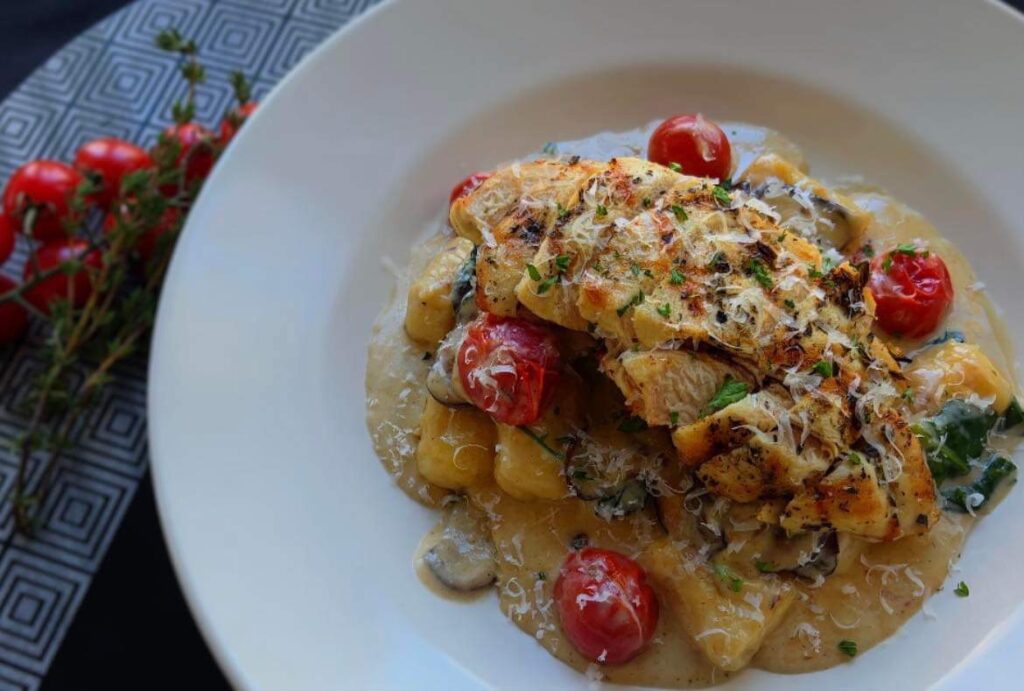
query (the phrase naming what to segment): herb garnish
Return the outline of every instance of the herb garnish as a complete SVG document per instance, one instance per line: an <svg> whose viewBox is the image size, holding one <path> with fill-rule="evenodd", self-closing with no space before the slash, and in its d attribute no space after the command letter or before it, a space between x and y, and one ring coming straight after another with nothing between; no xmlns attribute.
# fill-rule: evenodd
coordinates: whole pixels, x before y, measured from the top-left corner
<svg viewBox="0 0 1024 691"><path fill-rule="evenodd" d="M844 639L839 642L837 646L838 650L851 658L856 656L858 651L858 647L855 641Z"/></svg>
<svg viewBox="0 0 1024 691"><path fill-rule="evenodd" d="M520 430L540 446L548 453L557 459L563 461L567 459L565 453L558 451L547 444L546 441L548 434L540 435L524 424L517 428Z"/></svg>
<svg viewBox="0 0 1024 691"><path fill-rule="evenodd" d="M725 381L712 398L700 411L700 417L704 417L708 415L719 411L732 404L741 400L747 396L749 392L749 388L746 383L732 378L731 375L727 375Z"/></svg>
<svg viewBox="0 0 1024 691"><path fill-rule="evenodd" d="M645 295L642 290L637 293L626 303L616 310L617 315L621 317L632 307L644 303Z"/></svg>
<svg viewBox="0 0 1024 691"><path fill-rule="evenodd" d="M607 207L603 205L598 204L596 208L596 215L600 217L607 216L608 212Z"/></svg>
<svg viewBox="0 0 1024 691"><path fill-rule="evenodd" d="M964 581L960 581L954 590L954 593L959 597L965 598L969 596L970 593L968 585Z"/></svg>
<svg viewBox="0 0 1024 691"><path fill-rule="evenodd" d="M834 370L832 361L822 360L814 364L812 368L813 372L825 378L829 378L833 376Z"/></svg>
<svg viewBox="0 0 1024 691"><path fill-rule="evenodd" d="M667 303L663 303L657 307L657 312L663 317L667 318L670 316L671 306Z"/></svg>
<svg viewBox="0 0 1024 691"><path fill-rule="evenodd" d="M679 422L679 413L676 411L670 411L670 424L673 426L677 426Z"/></svg>
<svg viewBox="0 0 1024 691"><path fill-rule="evenodd" d="M668 165L669 168L675 172L680 173L682 172L682 168L680 164L676 162L670 162Z"/></svg>
<svg viewBox="0 0 1024 691"><path fill-rule="evenodd" d="M776 573L780 568L772 562L759 559L755 560L755 566L758 571L762 573Z"/></svg>
<svg viewBox="0 0 1024 691"><path fill-rule="evenodd" d="M736 592L740 592L745 581L739 576L728 566L724 564L715 563L714 567L714 572L719 579L728 586L731 591Z"/></svg>
<svg viewBox="0 0 1024 691"><path fill-rule="evenodd" d="M688 215L684 207L680 205L673 205L669 208L675 216L678 222L683 222L688 219Z"/></svg>
<svg viewBox="0 0 1024 691"><path fill-rule="evenodd" d="M681 285L685 280L685 276L675 268L672 268L670 272L670 284L675 285Z"/></svg>
<svg viewBox="0 0 1024 691"><path fill-rule="evenodd" d="M716 185L713 189L713 196L715 200L724 206L729 206L732 204L732 200L726 188L720 185Z"/></svg>
<svg viewBox="0 0 1024 691"><path fill-rule="evenodd" d="M773 287L773 281L767 270L765 264L759 259L754 258L748 262L747 269L762 287L769 288Z"/></svg>

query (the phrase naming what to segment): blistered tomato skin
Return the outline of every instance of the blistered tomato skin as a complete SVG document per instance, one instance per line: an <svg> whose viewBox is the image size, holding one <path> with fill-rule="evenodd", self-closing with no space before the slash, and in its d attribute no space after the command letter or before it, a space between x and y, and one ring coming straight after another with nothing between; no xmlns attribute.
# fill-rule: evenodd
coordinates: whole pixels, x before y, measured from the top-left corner
<svg viewBox="0 0 1024 691"><path fill-rule="evenodd" d="M465 178L456 185L452 190L450 194L450 203L454 203L457 199L470 193L478 187L492 175L488 172L476 172Z"/></svg>
<svg viewBox="0 0 1024 691"><path fill-rule="evenodd" d="M4 263L10 256L13 252L16 241L16 232L13 224L9 216L0 209L0 264Z"/></svg>
<svg viewBox="0 0 1024 691"><path fill-rule="evenodd" d="M719 126L698 113L676 115L665 120L653 132L648 144L648 160L666 166L678 165L684 174L723 180L730 176L732 167L731 146L726 135Z"/></svg>
<svg viewBox="0 0 1024 691"><path fill-rule="evenodd" d="M521 319L501 317L486 312L468 325L457 355L459 376L463 388L472 403L499 422L511 425L529 425L537 420L550 400L559 380L560 356L553 337L548 329Z"/></svg>
<svg viewBox="0 0 1024 691"><path fill-rule="evenodd" d="M659 607L656 595L646 581L646 573L636 562L617 552L595 548L586 548L570 553L562 567L554 588L554 598L564 633L575 648L588 659L604 664L621 664L635 657L648 645L657 627Z"/></svg>
<svg viewBox="0 0 1024 691"><path fill-rule="evenodd" d="M871 261L871 274L868 285L876 303L875 317L879 328L891 335L915 339L922 338L936 330L952 303L954 292L952 281L945 263L938 255L920 250L892 251L876 257Z"/></svg>

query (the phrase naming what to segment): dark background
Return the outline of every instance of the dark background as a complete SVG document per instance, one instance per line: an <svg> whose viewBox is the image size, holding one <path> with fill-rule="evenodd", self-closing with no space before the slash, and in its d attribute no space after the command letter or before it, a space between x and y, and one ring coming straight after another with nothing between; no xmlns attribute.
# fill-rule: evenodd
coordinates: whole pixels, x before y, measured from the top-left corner
<svg viewBox="0 0 1024 691"><path fill-rule="evenodd" d="M228 687L196 629L177 584L160 531L149 475L140 483L137 494L42 686L45 691L72 689L221 689ZM0 44L3 48L0 63L0 98L7 96L32 70L69 40L110 13L129 3L125 0L2 0L0 10ZM1010 0L1009 4L1024 10L1024 0Z"/></svg>

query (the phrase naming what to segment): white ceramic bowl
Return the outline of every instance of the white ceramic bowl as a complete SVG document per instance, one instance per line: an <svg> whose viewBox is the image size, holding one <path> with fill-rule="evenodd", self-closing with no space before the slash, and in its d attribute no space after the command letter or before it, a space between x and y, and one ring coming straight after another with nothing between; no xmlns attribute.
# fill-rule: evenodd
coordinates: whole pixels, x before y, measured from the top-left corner
<svg viewBox="0 0 1024 691"><path fill-rule="evenodd" d="M192 610L220 662L237 686L264 689L375 688L582 688L587 680L553 659L501 616L492 598L459 605L431 596L414 577L410 555L433 516L401 495L374 457L364 425L363 372L369 327L392 285L380 257L404 261L409 243L444 207L450 186L468 172L534 150L543 142L632 127L672 112L700 110L717 118L747 120L777 128L801 143L819 173L861 172L920 210L963 247L1007 316L1018 342L1024 342L1024 301L1020 296L1024 235L1020 214L1024 144L1024 31L1018 16L992 3L919 0L648 1L598 0L442 0L385 4L336 35L280 84L220 163L189 220L163 292L151 366L150 422L153 473L166 536ZM918 615L893 639L839 669L793 678L750 671L730 685L785 689L923 688L943 681L949 688L1021 688L1013 675L1024 640L1024 498L1018 489L971 536L957 576L971 583L966 602L940 592L930 603L937 620Z"/></svg>

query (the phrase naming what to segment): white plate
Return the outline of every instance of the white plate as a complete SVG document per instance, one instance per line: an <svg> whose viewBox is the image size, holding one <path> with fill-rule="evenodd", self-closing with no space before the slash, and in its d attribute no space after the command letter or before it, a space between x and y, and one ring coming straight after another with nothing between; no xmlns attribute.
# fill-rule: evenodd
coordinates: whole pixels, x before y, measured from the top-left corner
<svg viewBox="0 0 1024 691"><path fill-rule="evenodd" d="M1024 32L1018 16L993 4L928 0L627 2L623 0L517 1L445 0L387 4L355 22L316 52L275 91L216 170L189 220L164 290L152 357L150 409L153 473L166 536L189 602L216 656L237 686L265 689L372 688L583 688L587 683L504 620L491 598L467 606L437 599L416 582L410 556L433 516L398 492L373 455L364 425L365 341L392 282L379 261L384 254L402 261L413 238L445 206L449 187L466 173L535 149L544 142L627 128L682 110L766 124L798 140L818 171L862 173L924 212L964 248L1006 313L1018 343L1024 342L1024 302L1020 294L1024 239L1020 216L1024 143ZM1018 489L971 537L958 574L971 585L969 601L941 592L929 602L938 620L917 616L892 640L837 669L796 678L749 672L733 683L783 689L928 687L944 679L948 687L1012 688L1024 640L1024 492Z"/></svg>

